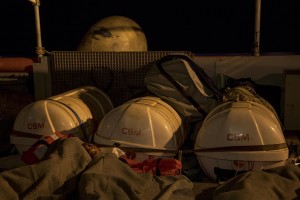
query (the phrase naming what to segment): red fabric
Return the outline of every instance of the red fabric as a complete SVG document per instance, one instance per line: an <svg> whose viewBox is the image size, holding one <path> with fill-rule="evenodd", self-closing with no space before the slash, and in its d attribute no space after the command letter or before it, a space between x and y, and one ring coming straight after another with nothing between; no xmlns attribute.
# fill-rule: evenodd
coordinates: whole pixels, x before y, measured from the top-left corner
<svg viewBox="0 0 300 200"><path fill-rule="evenodd" d="M23 153L21 157L22 160L27 164L33 164L38 162L40 160L36 157L38 156L35 156L34 152L38 146L40 144L36 143L30 147L27 151L23 152Z"/></svg>
<svg viewBox="0 0 300 200"><path fill-rule="evenodd" d="M151 158L147 159L142 162L139 162L135 160L122 157L120 159L129 165L132 169L138 173L152 173L153 175L164 176L172 176L179 175L181 171L182 167L182 164L180 160L169 158Z"/></svg>
<svg viewBox="0 0 300 200"><path fill-rule="evenodd" d="M68 137L72 137L72 135L70 134L63 134L57 131L51 135L47 136L43 136L26 151L22 153L21 159L27 164L34 164L40 161L42 157L43 157L45 152L48 148L48 146L56 140L59 139L67 138Z"/></svg>

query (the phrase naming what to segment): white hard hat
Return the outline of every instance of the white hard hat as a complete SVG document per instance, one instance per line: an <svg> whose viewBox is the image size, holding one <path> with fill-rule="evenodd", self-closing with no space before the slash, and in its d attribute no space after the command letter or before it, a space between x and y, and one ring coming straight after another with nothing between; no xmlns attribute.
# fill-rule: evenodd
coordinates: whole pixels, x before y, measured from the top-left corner
<svg viewBox="0 0 300 200"><path fill-rule="evenodd" d="M135 98L115 108L105 116L99 125L96 133L94 137L94 143L105 146L118 146L121 148L132 148L133 151L146 150L152 153L150 155L156 155L175 156L183 143L186 135L181 119L177 112L170 106L159 98L157 97L147 96L145 97Z"/></svg>
<svg viewBox="0 0 300 200"><path fill-rule="evenodd" d="M92 120L93 122L96 130L100 122L106 114L114 108L113 104L111 100L106 93L99 89L93 86L83 86L77 88L49 98L50 99L58 100L59 101L62 99L72 97L70 98L75 98L75 100L77 100L81 101L80 105L84 106L85 109L88 109L87 113L90 112L92 116Z"/></svg>
<svg viewBox="0 0 300 200"><path fill-rule="evenodd" d="M266 169L284 165L288 157L288 150L281 126L273 112L260 103L243 101L237 102L228 101L218 106L210 112L204 121L198 133L194 147L200 166L210 178L215 179L223 175L217 174L222 171L232 171L236 173L244 171L248 171L258 169Z"/></svg>
<svg viewBox="0 0 300 200"><path fill-rule="evenodd" d="M64 99L63 102L52 100L40 100L32 103L22 109L18 114L14 122L13 131L10 136L10 143L15 145L17 150L20 154L27 150L30 146L34 144L37 140L43 136L50 135L58 131L64 134L71 134L87 140L92 132L93 126L91 119L91 114L87 112L87 111L84 105L74 99Z"/></svg>

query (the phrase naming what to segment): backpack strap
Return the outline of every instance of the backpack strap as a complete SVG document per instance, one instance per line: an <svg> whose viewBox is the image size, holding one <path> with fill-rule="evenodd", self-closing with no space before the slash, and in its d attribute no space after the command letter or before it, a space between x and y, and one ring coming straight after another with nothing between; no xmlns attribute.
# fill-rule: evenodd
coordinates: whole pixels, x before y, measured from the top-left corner
<svg viewBox="0 0 300 200"><path fill-rule="evenodd" d="M157 63L158 68L162 75L164 75L177 89L195 108L204 116L207 116L207 112L203 110L199 104L189 95L185 93L184 89L172 78L172 76L165 71L162 65L163 62L166 62L163 60L159 60Z"/></svg>
<svg viewBox="0 0 300 200"><path fill-rule="evenodd" d="M169 61L173 59L180 59L184 60L189 63L190 66L193 70L203 85L211 91L213 92L213 99L214 97L217 101L221 101L223 95L220 89L216 86L212 80L203 69L192 60L189 56L181 54L171 54L166 56L165 56L159 60L160 63L164 62Z"/></svg>
<svg viewBox="0 0 300 200"><path fill-rule="evenodd" d="M222 96L222 94L221 93L208 76L203 69L202 69L187 56L185 55L181 55L178 54L174 55L169 55L165 56L157 61L156 63L158 68L162 75L166 77L177 89L197 110L201 113L204 117L207 116L207 112L194 100L192 96L188 95L184 90L181 85L179 85L175 79L169 74L165 71L162 65L162 63L167 62L174 59L182 59L188 62L195 73L200 80L202 84L203 84L213 92L213 96L216 100L220 100Z"/></svg>

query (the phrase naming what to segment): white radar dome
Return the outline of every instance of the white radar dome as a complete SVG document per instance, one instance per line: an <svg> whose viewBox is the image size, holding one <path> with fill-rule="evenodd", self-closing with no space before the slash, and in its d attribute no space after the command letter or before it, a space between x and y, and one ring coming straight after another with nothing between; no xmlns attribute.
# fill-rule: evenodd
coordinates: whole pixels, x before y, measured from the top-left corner
<svg viewBox="0 0 300 200"><path fill-rule="evenodd" d="M87 32L86 32L77 49L79 51L91 51L110 52L131 51L129 52L138 51L147 51L147 41L144 33L141 27L134 21L129 18L122 16L111 16L102 19L91 26Z"/></svg>

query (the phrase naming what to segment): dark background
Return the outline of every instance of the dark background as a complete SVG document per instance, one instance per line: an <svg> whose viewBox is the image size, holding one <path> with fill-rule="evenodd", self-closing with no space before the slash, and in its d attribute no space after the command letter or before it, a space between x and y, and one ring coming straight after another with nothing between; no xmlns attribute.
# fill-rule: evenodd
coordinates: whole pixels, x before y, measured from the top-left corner
<svg viewBox="0 0 300 200"><path fill-rule="evenodd" d="M41 0L40 11L42 37L43 45L47 51L75 50L86 31L94 24L101 19L113 15L122 15L130 18L139 24L147 37L149 51L168 50L187 50L199 54L252 54L254 35L255 0L232 0L168 1L164 0L138 1L129 1L73 0ZM300 0L262 0L261 9L261 53L300 53ZM27 0L1 0L1 9L0 18L1 22L0 41L0 56L35 56L36 40L34 6Z"/></svg>

